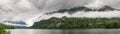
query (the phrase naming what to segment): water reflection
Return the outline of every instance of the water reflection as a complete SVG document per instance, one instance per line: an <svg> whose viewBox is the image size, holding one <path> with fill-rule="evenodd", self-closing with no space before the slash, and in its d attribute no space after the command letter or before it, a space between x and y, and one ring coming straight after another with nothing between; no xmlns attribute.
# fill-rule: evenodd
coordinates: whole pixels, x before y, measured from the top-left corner
<svg viewBox="0 0 120 34"><path fill-rule="evenodd" d="M84 30L80 29L61 29L63 30L59 29L14 29L9 31L11 31L11 34L120 34L120 29L82 29Z"/></svg>

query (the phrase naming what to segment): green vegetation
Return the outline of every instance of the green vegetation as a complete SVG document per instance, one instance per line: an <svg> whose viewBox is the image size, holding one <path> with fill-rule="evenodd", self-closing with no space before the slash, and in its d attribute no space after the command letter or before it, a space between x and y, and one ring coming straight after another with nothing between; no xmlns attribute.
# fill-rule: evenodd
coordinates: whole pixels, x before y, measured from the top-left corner
<svg viewBox="0 0 120 34"><path fill-rule="evenodd" d="M6 29L16 29L12 26L8 26L3 24L0 24L0 26L2 26Z"/></svg>
<svg viewBox="0 0 120 34"><path fill-rule="evenodd" d="M0 34L9 34L11 33L5 30L7 28L2 24L0 24Z"/></svg>
<svg viewBox="0 0 120 34"><path fill-rule="evenodd" d="M36 29L119 29L120 27L120 18L66 18L68 17L57 18L53 17L53 18L46 20L44 20L37 22L31 27L29 28Z"/></svg>

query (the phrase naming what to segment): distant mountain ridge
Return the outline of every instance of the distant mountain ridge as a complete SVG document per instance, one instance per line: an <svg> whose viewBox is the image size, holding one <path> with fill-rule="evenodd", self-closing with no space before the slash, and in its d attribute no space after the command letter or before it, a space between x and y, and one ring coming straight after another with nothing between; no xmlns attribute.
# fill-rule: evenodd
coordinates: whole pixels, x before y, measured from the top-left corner
<svg viewBox="0 0 120 34"><path fill-rule="evenodd" d="M76 7L68 9L60 9L60 10L48 13L45 14L47 14L60 13L69 12L67 13L72 14L79 11L112 11L116 10L120 11L119 9L116 9L109 6L105 6L101 8L97 9L93 9L82 6L80 7Z"/></svg>
<svg viewBox="0 0 120 34"><path fill-rule="evenodd" d="M6 26L11 26L15 28L16 29L24 29L28 27L24 26L18 26L21 25L27 25L25 22L20 20L21 21L5 21L3 22L11 24Z"/></svg>
<svg viewBox="0 0 120 34"><path fill-rule="evenodd" d="M118 10L119 12L119 9L116 9L109 6L105 6L101 8L97 11L107 11Z"/></svg>
<svg viewBox="0 0 120 34"><path fill-rule="evenodd" d="M6 23L17 24L24 25L28 25L23 21L5 21Z"/></svg>

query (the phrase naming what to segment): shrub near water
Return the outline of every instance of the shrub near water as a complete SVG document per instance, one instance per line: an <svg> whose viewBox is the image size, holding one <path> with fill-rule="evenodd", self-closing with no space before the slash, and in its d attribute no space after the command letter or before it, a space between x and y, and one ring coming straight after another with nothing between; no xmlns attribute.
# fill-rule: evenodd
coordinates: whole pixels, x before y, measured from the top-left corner
<svg viewBox="0 0 120 34"><path fill-rule="evenodd" d="M10 34L10 32L6 31L4 26L0 25L0 34Z"/></svg>

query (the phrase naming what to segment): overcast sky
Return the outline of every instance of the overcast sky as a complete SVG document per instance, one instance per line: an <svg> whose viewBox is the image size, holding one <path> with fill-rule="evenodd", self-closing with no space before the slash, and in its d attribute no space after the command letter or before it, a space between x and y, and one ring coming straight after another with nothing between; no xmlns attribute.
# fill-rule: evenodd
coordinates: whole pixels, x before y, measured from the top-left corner
<svg viewBox="0 0 120 34"><path fill-rule="evenodd" d="M105 5L107 5L111 6L115 8L120 8L120 0L0 0L0 23L1 21L10 20L21 20L25 21L28 25L29 26L30 26L34 23L34 19L35 21L41 14L41 13L46 11L47 12L48 12L61 9L74 8L72 7L84 6L82 5L89 7L96 8L101 7ZM99 16L106 17L112 17L116 16L114 17L119 16L119 14L120 12L116 11L117 12L112 11L114 12L110 11L112 12L99 12L101 13L97 12L88 12L87 14L83 12L84 13L83 17L85 15L86 16L95 17ZM58 16L59 17L60 16L61 17L65 15L67 16L71 16L72 15L66 14L56 14L58 15L55 14L53 15L45 15L45 17L44 16L43 14L43 16L44 18L41 18L43 19L46 18L47 16L49 18L54 16L57 17ZM76 15L77 16L81 14L81 12L79 13L77 13L72 16L75 16Z"/></svg>
<svg viewBox="0 0 120 34"><path fill-rule="evenodd" d="M120 8L120 0L31 0L30 3L31 1L34 5L34 7L35 5L37 9L38 8L42 10L42 9L44 10L48 9L46 10L56 10L60 9L71 8L84 5L91 5L93 7L100 7L106 5L108 5L115 8Z"/></svg>

